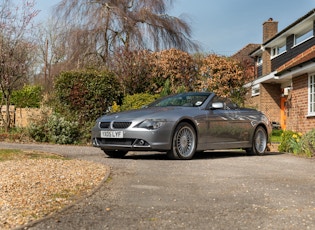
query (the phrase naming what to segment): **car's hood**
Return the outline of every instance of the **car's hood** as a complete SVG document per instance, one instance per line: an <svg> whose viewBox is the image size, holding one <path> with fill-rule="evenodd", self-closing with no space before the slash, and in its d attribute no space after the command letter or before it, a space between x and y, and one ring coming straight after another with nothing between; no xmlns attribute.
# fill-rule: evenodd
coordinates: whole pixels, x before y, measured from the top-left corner
<svg viewBox="0 0 315 230"><path fill-rule="evenodd" d="M180 113L179 111L191 109L195 109L196 111L196 108L184 107L148 107L150 108L146 108L134 110L124 111L126 112L112 113L108 114L101 117L101 120L105 121L106 120L110 120L108 121L115 120L126 120L124 121L133 120L138 120L152 118L152 119L157 118L169 118L178 116Z"/></svg>

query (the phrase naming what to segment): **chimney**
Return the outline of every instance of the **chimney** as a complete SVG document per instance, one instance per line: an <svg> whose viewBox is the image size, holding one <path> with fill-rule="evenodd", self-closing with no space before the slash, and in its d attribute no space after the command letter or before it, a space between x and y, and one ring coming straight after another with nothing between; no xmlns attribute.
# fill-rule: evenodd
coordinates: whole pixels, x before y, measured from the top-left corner
<svg viewBox="0 0 315 230"><path fill-rule="evenodd" d="M273 21L273 18L269 18L268 21L264 22L263 25L263 43L264 43L273 37L278 33L278 23L277 21Z"/></svg>
<svg viewBox="0 0 315 230"><path fill-rule="evenodd" d="M278 33L278 22L272 20L274 19L270 18L265 22L263 24L263 43L267 42L269 40L273 37ZM271 62L271 52L270 48L265 48L262 54L263 65L262 68L262 75L264 76L270 74L272 69Z"/></svg>

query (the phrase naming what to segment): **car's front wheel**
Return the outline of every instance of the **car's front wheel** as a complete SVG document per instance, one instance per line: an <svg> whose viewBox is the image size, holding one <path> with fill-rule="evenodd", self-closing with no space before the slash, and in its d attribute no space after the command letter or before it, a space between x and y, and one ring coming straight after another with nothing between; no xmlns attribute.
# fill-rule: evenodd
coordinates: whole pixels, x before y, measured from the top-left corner
<svg viewBox="0 0 315 230"><path fill-rule="evenodd" d="M171 150L167 152L167 156L171 159L183 159L187 160L192 158L194 156L196 148L196 133L194 129L189 123L185 122L183 122L178 125L175 130L173 137L172 144L172 148Z"/></svg>
<svg viewBox="0 0 315 230"><path fill-rule="evenodd" d="M266 132L264 128L260 126L255 130L252 143L252 148L246 149L246 152L251 155L263 155L265 152L267 147L268 137Z"/></svg>
<svg viewBox="0 0 315 230"><path fill-rule="evenodd" d="M118 150L120 151L116 150L118 151L114 150L103 150L105 154L112 158L123 158L128 152L129 151L124 151Z"/></svg>

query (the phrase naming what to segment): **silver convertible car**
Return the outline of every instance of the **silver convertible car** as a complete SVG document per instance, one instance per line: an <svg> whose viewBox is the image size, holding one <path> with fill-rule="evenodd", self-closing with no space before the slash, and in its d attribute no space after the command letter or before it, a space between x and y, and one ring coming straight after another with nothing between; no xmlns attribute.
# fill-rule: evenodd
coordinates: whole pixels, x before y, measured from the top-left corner
<svg viewBox="0 0 315 230"><path fill-rule="evenodd" d="M155 151L166 152L168 157L172 159L191 159L196 152L202 152L206 150L233 149L244 149L249 154L263 155L266 150L269 136L271 132L271 124L266 116L257 110L251 109L240 108L229 100L218 96L213 93L207 92L189 92L169 96L158 100L141 109L109 114L100 117L92 129L92 145L103 150L108 156L120 158L125 156L128 151Z"/></svg>

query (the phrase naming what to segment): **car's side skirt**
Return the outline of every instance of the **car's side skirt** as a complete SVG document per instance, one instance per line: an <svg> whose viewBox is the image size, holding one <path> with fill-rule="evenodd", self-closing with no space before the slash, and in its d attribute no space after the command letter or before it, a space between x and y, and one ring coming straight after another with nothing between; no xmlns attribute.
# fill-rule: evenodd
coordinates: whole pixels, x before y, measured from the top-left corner
<svg viewBox="0 0 315 230"><path fill-rule="evenodd" d="M198 146L197 151L204 150L212 150L229 149L235 149L242 148L240 149L249 148L253 145L249 142L247 141L243 141L241 142L233 142L215 143L200 145Z"/></svg>

